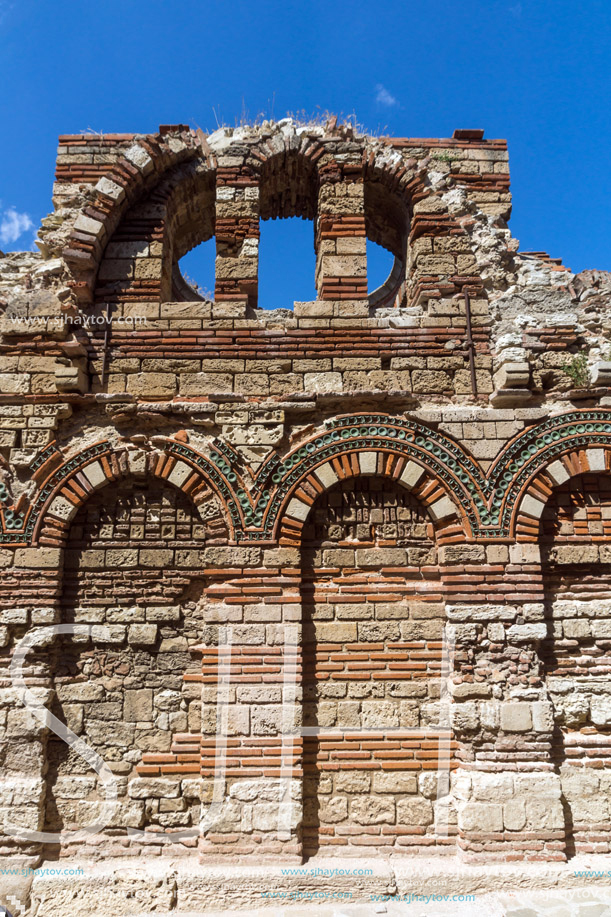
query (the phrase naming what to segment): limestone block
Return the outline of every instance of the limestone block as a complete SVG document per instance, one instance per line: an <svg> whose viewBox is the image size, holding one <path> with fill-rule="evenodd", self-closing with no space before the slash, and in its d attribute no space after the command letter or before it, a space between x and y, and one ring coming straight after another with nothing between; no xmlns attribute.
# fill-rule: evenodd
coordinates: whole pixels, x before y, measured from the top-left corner
<svg viewBox="0 0 611 917"><path fill-rule="evenodd" d="M606 726L611 724L611 696L598 696L596 695L591 698L591 714L592 722L597 726Z"/></svg>
<svg viewBox="0 0 611 917"><path fill-rule="evenodd" d="M325 393L342 392L343 388L342 374L338 372L306 372L304 375L304 388L306 392Z"/></svg>
<svg viewBox="0 0 611 917"><path fill-rule="evenodd" d="M505 802L511 799L514 794L514 779L512 774L502 773L476 773L472 774L472 791L474 799L478 801L495 802Z"/></svg>
<svg viewBox="0 0 611 917"><path fill-rule="evenodd" d="M371 701L364 701L362 705L362 725L366 728L391 728L399 726L399 711L397 706L394 702L386 701L373 700Z"/></svg>
<svg viewBox="0 0 611 917"><path fill-rule="evenodd" d="M138 395L142 395L152 397L173 397L176 391L176 376L170 373L139 373L137 374L130 374L127 378L127 392ZM200 374L194 374L187 377L189 380Z"/></svg>
<svg viewBox="0 0 611 917"><path fill-rule="evenodd" d="M522 799L515 799L506 803L503 807L503 818L505 829L509 831L522 831L526 824L526 812L525 801Z"/></svg>
<svg viewBox="0 0 611 917"><path fill-rule="evenodd" d="M528 732L532 727L532 722L531 707L529 703L513 702L501 704L501 727L504 732Z"/></svg>
<svg viewBox="0 0 611 917"><path fill-rule="evenodd" d="M356 550L356 563L358 567L404 566L407 562L407 552L401 548L365 548Z"/></svg>
<svg viewBox="0 0 611 917"><path fill-rule="evenodd" d="M543 701L537 701L532 704L532 710L533 728L536 733L551 733L554 725L554 710L551 702Z"/></svg>
<svg viewBox="0 0 611 917"><path fill-rule="evenodd" d="M452 727L457 733L470 732L476 731L479 727L479 722L478 707L476 703L464 703L450 707L450 712Z"/></svg>
<svg viewBox="0 0 611 917"><path fill-rule="evenodd" d="M536 643L547 637L547 623L532 623L534 624L514 625L510 626L506 633L507 640L512 643Z"/></svg>
<svg viewBox="0 0 611 917"><path fill-rule="evenodd" d="M171 567L174 557L174 551L165 549L154 549L148 548L139 550L138 555L139 564L144 567L150 567L164 569Z"/></svg>
<svg viewBox="0 0 611 917"><path fill-rule="evenodd" d="M527 830L562 830L565 826L564 813L560 799L538 798L532 796L525 799L525 807Z"/></svg>
<svg viewBox="0 0 611 917"><path fill-rule="evenodd" d="M598 545L559 545L554 547L552 552L557 564L596 563L599 558Z"/></svg>
<svg viewBox="0 0 611 917"><path fill-rule="evenodd" d="M433 822L433 807L430 801L426 799L415 797L416 798L402 799L397 802L397 822L404 825L425 827Z"/></svg>
<svg viewBox="0 0 611 917"><path fill-rule="evenodd" d="M92 625L91 637L94 643L103 643L120 644L125 642L126 634L126 627L123 625Z"/></svg>
<svg viewBox="0 0 611 917"><path fill-rule="evenodd" d="M42 568L49 569L58 569L62 563L63 553L62 549L43 547L37 547L35 548L18 548L15 552L15 567L18 567L38 569Z"/></svg>
<svg viewBox="0 0 611 917"><path fill-rule="evenodd" d="M593 385L598 386L611 386L611 362L605 361L597 361L591 369L591 377Z"/></svg>
<svg viewBox="0 0 611 917"><path fill-rule="evenodd" d="M487 698L491 696L492 692L489 685L481 683L470 683L466 682L461 684L451 686L452 694L455 700L460 701L467 700L471 698Z"/></svg>
<svg viewBox="0 0 611 917"><path fill-rule="evenodd" d="M334 786L336 791L340 792L357 793L368 793L370 789L371 778L370 774L357 771L340 771L335 778ZM376 788L376 777L380 778L388 775L378 774L374 774L374 784L373 788L374 792L395 792L395 790L389 789L382 789ZM378 788L380 785L378 780ZM412 778L415 782L415 778Z"/></svg>
<svg viewBox="0 0 611 917"><path fill-rule="evenodd" d="M153 694L152 689L147 689L144 688L135 690L126 690L124 693L124 705L123 707L124 717L127 722L133 722L148 721L152 720L153 710Z"/></svg>
<svg viewBox="0 0 611 917"><path fill-rule="evenodd" d="M324 643L355 643L357 640L357 624L346 622L320 622L322 623L315 622L314 627L317 641Z"/></svg>
<svg viewBox="0 0 611 917"><path fill-rule="evenodd" d="M530 380L530 368L528 362L509 362L503 364L501 368L494 374L494 384L497 389L516 389L528 387Z"/></svg>
<svg viewBox="0 0 611 917"><path fill-rule="evenodd" d="M509 550L510 562L513 564L533 564L540 563L541 559L541 555L539 546L535 544L516 544L510 546Z"/></svg>
<svg viewBox="0 0 611 917"><path fill-rule="evenodd" d="M539 500L527 494L523 498L520 506L520 510L535 518L541 518L545 504Z"/></svg>
<svg viewBox="0 0 611 917"><path fill-rule="evenodd" d="M154 168L154 163L152 159L145 149L135 142L124 154L124 157L144 175L149 174Z"/></svg>
<svg viewBox="0 0 611 917"><path fill-rule="evenodd" d="M86 798L89 794L93 792L96 786L96 781L95 777L83 777L72 774L64 777L62 776L57 777L53 786L54 796L66 799L73 799Z"/></svg>
<svg viewBox="0 0 611 917"><path fill-rule="evenodd" d="M496 833L503 830L503 806L499 804L476 802L461 803L457 806L458 816L458 825L460 829L467 832Z"/></svg>
<svg viewBox="0 0 611 917"><path fill-rule="evenodd" d="M63 703L76 702L90 702L103 700L105 696L105 692L102 685L91 682L83 682L74 684L62 684L58 685L57 690L58 699Z"/></svg>
<svg viewBox="0 0 611 917"><path fill-rule="evenodd" d="M169 798L178 797L180 785L178 778L163 778L159 777L151 778L142 778L138 777L131 780L128 784L128 796L133 799L164 798Z"/></svg>
<svg viewBox="0 0 611 917"><path fill-rule="evenodd" d="M451 564L472 564L485 562L485 547L482 545L447 545L441 547L439 551L439 557L440 563Z"/></svg>
<svg viewBox="0 0 611 917"><path fill-rule="evenodd" d="M603 795L593 797L582 797L571 801L571 815L574 823L580 823L589 826L593 824L598 825L607 824L609 817L609 800Z"/></svg>
<svg viewBox="0 0 611 917"><path fill-rule="evenodd" d="M319 808L319 817L322 823L336 823L344 821L348 815L348 801L346 797L342 796L334 796L328 799L324 797L320 797Z"/></svg>
<svg viewBox="0 0 611 917"><path fill-rule="evenodd" d="M352 821L359 825L393 824L395 820L395 803L392 799L369 796L359 796L350 800L350 816Z"/></svg>
<svg viewBox="0 0 611 917"><path fill-rule="evenodd" d="M282 705L267 705L254 707L251 712L251 719L253 734L258 736L269 735L277 735L282 733L284 711Z"/></svg>
<svg viewBox="0 0 611 917"><path fill-rule="evenodd" d="M570 639L589 639L591 635L591 629L596 626L596 621L591 625L590 621L582 619L571 619L562 621L562 625L564 636Z"/></svg>

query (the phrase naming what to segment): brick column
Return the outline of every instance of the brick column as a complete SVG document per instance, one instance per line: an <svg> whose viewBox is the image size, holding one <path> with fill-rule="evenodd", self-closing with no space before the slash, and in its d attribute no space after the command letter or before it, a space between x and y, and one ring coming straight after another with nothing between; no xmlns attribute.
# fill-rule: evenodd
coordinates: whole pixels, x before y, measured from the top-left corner
<svg viewBox="0 0 611 917"><path fill-rule="evenodd" d="M301 694L301 653L302 635L298 569L292 561L298 552L290 549L271 549L264 552L263 568L244 569L236 575L235 564L229 579L217 588L218 603L208 606L207 615L221 626L205 628L213 639L198 649L202 657L203 708L201 749L202 799L205 807L200 844L201 862L256 854L258 858L282 856L283 860L301 862L302 781ZM234 549L235 563L261 552L255 549Z"/></svg>
<svg viewBox="0 0 611 917"><path fill-rule="evenodd" d="M259 188L256 180L244 165L234 165L235 158L220 157L217 170L215 231L216 239L216 269L215 302L228 302L243 303L253 308L257 305L259 222Z"/></svg>
<svg viewBox="0 0 611 917"><path fill-rule="evenodd" d="M47 744L49 730L24 702L23 690L4 669L2 680L2 714L0 721L0 740L4 749L0 770L0 808L2 815L0 830L0 844L3 856L21 855L26 866L37 862L41 849L39 841L4 831L6 824L22 828L31 833L44 831L47 782ZM63 566L63 552L57 548L19 547L14 552L2 549L3 562L12 561L4 592L0 619L2 644L10 648L11 655L28 632L59 623L59 598ZM51 636L39 637L24 657L21 673L25 687L41 705L51 708L53 693L49 660L49 648L53 641Z"/></svg>
<svg viewBox="0 0 611 917"><path fill-rule="evenodd" d="M317 261L316 266L316 283L319 299L334 300L352 300L367 299L367 276L364 189L361 163L339 163L332 161L321 168L316 233Z"/></svg>
<svg viewBox="0 0 611 917"><path fill-rule="evenodd" d="M456 629L456 647L453 683L452 725L459 744L457 756L462 764L453 776L452 791L458 817L458 853L468 861L484 861L490 859L561 861L565 859L566 839L560 780L552 762L553 707L548 695L539 647L548 632L543 603L506 604L500 601L489 604L457 604L448 606L448 620ZM523 546L512 546L514 566L521 561L516 555Z"/></svg>

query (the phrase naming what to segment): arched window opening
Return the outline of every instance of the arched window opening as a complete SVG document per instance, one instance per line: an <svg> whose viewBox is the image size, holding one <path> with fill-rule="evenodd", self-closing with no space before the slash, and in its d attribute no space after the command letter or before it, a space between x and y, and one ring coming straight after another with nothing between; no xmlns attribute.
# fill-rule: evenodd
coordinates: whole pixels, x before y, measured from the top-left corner
<svg viewBox="0 0 611 917"><path fill-rule="evenodd" d="M214 299L215 275L216 239L212 237L197 245L181 258L177 265L178 271L174 271L173 284L177 301L194 300L200 299L210 301Z"/></svg>
<svg viewBox="0 0 611 917"><path fill-rule="evenodd" d="M295 302L306 302L316 299L315 276L316 265L313 232L313 224L310 220L297 217L290 218L261 220L261 233L259 245L259 293L258 300L259 308L267 310L282 308L292 310Z"/></svg>
<svg viewBox="0 0 611 917"><path fill-rule="evenodd" d="M368 289L369 294L376 291L386 283L393 269L395 259L391 251L371 240L367 238L367 267Z"/></svg>
<svg viewBox="0 0 611 917"><path fill-rule="evenodd" d="M394 307L404 305L406 291L407 243L410 219L407 201L400 195L388 187L386 177L381 174L372 174L365 182L364 196L367 243L367 256L369 303L372 308Z"/></svg>

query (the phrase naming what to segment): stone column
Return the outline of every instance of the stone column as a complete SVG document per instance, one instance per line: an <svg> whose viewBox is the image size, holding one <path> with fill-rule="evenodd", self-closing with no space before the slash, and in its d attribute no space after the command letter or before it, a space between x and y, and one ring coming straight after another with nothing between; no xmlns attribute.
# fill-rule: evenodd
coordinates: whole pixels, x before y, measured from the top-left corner
<svg viewBox="0 0 611 917"><path fill-rule="evenodd" d="M232 303L256 307L257 302L259 227L259 188L256 178L252 176L242 162L234 156L219 156L217 172L215 229L216 243L216 268L215 303Z"/></svg>
<svg viewBox="0 0 611 917"><path fill-rule="evenodd" d="M363 175L360 161L339 163L334 160L321 167L316 234L317 261L316 266L316 283L319 299L332 300L367 300L367 265Z"/></svg>

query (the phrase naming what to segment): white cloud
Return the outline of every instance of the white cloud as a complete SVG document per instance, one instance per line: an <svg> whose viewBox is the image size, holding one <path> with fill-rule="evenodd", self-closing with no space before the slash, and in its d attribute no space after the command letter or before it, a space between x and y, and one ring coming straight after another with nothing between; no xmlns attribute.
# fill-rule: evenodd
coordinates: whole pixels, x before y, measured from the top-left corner
<svg viewBox="0 0 611 917"><path fill-rule="evenodd" d="M375 99L376 103L384 107L393 107L398 104L398 100L381 84L376 84L376 95Z"/></svg>
<svg viewBox="0 0 611 917"><path fill-rule="evenodd" d="M20 213L14 207L10 207L1 214L0 223L0 247L12 245L25 233L33 229L34 225L33 221L27 213Z"/></svg>

